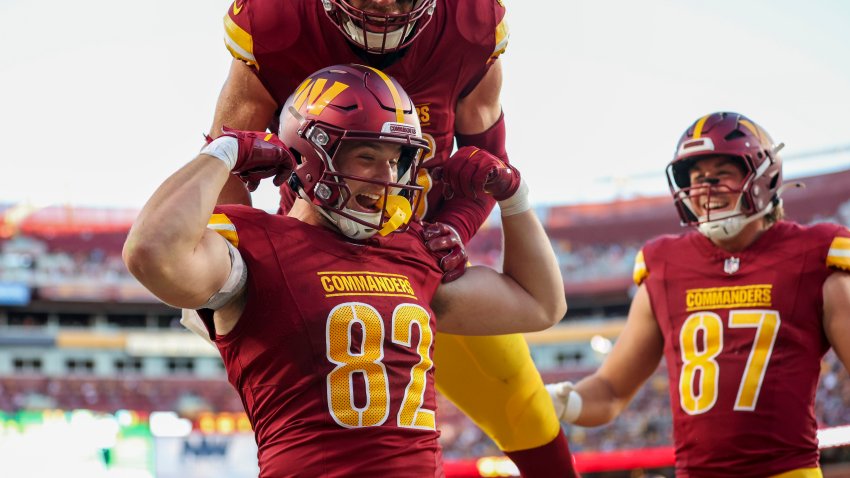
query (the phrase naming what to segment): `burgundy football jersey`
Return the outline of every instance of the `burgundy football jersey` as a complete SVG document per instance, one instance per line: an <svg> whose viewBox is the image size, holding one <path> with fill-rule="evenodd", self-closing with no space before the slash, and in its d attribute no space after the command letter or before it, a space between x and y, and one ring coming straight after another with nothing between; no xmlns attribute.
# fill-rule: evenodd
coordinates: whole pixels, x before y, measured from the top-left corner
<svg viewBox="0 0 850 478"><path fill-rule="evenodd" d="M431 142L432 150L424 159L417 182L429 191L419 206L418 215L429 220L442 203L441 187L436 187L428 171L441 165L451 154L454 137L455 110L458 100L473 89L486 72L493 59L497 58L506 48L508 33L503 19L505 11L499 0L438 0L432 20L417 39L387 68L377 62L372 64L398 80L415 103L424 136ZM258 77L279 104L283 105L288 97L304 79L317 70L334 64L359 63L366 61L328 18L319 0L236 0L225 17L225 43L233 56L253 66ZM285 185L281 189L283 210L288 210L294 197L291 190Z"/></svg>
<svg viewBox="0 0 850 478"><path fill-rule="evenodd" d="M410 231L354 243L333 230L242 206L223 206L217 208L210 225L238 247L248 269L248 292L245 310L232 332L215 338L231 384L237 389L255 432L261 476L442 476L442 471L435 417L434 371L431 363L436 322L429 305L442 277L413 225Z"/></svg>
<svg viewBox="0 0 850 478"><path fill-rule="evenodd" d="M835 268L850 270L850 230L828 223L807 227L780 221L762 234L749 248L739 253L726 253L696 231L680 236L665 236L649 242L636 259L635 280L646 284L654 313L664 338L664 353L669 376L678 477L716 477L767 476L794 469L818 466L817 425L814 414L814 401L822 357L830 347L822 327L822 285Z"/></svg>

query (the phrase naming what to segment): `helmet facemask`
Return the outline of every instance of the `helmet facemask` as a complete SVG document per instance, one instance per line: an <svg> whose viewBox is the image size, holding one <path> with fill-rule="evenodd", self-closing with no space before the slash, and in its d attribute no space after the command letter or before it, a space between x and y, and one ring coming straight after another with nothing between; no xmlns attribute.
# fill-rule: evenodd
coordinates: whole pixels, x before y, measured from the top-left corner
<svg viewBox="0 0 850 478"><path fill-rule="evenodd" d="M353 6L349 0L322 0L325 12L336 26L348 39L368 52L375 54L383 54L395 52L409 45L421 32L432 17L436 4L436 0L415 0L410 12L397 14L368 12Z"/></svg>
<svg viewBox="0 0 850 478"><path fill-rule="evenodd" d="M772 212L781 203L779 198L782 191L782 162L778 152L784 147L781 143L775 146L769 135L758 125L742 115L729 112L718 112L704 116L691 125L680 138L674 158L667 167L668 182L682 225L696 226L702 234L714 240L726 240L738 235L746 225ZM744 174L740 185L719 184L719 178L706 177L697 185L691 185L691 170L695 162L717 157L731 159ZM701 214L697 213L712 204L712 196L720 195L736 201L735 206L712 211L710 207Z"/></svg>
<svg viewBox="0 0 850 478"><path fill-rule="evenodd" d="M311 121L301 127L302 137L310 143L317 154L323 159L324 167L309 192L302 187L297 188L298 195L313 204L321 214L338 228L343 234L352 239L367 239L377 233L384 236L392 232L405 232L421 198L423 187L412 184L422 151L428 149L427 140L388 133L384 136L369 132L344 131L327 124ZM337 155L343 142L370 142L374 141L402 145L398 162L396 182L383 181L342 173L337 166ZM375 212L360 211L348 206L355 200L347 180L381 185L383 190Z"/></svg>
<svg viewBox="0 0 850 478"><path fill-rule="evenodd" d="M413 101L395 80L375 68L352 64L327 67L308 77L288 99L281 112L279 136L292 152L298 162L288 183L298 196L313 205L320 214L347 236L354 239L365 239L377 233L385 235L395 231L404 231L422 195L423 188L414 183L421 154L430 150L429 142L423 137ZM347 147L353 143L360 143L377 149L377 163L359 163L359 146ZM343 169L339 167L342 156L357 162Z"/></svg>
<svg viewBox="0 0 850 478"><path fill-rule="evenodd" d="M754 195L754 186L758 178L762 177L768 168L769 162L763 162L761 170L754 170L751 163L744 158L731 157L744 173L744 177L739 186L735 187L720 183L716 178L708 178L699 185L691 185L690 170L695 162L711 156L696 156L688 160L671 163L667 169L668 182L674 198L674 203L685 226L696 226L703 235L714 240L727 240L738 235L746 225L770 213L779 200L777 195L760 209L756 208L757 199ZM734 207L715 210L705 206L712 204L713 197L719 196L735 201Z"/></svg>

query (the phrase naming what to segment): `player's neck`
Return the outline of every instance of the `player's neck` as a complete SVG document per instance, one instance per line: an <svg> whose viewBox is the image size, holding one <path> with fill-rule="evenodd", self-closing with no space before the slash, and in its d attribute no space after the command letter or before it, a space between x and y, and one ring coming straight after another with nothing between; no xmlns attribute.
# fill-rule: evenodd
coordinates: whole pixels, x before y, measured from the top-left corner
<svg viewBox="0 0 850 478"><path fill-rule="evenodd" d="M772 223L768 223L764 218L760 218L744 226L740 233L733 237L728 239L711 239L712 243L719 248L730 253L735 253L743 251L755 242L765 231L771 227Z"/></svg>
<svg viewBox="0 0 850 478"><path fill-rule="evenodd" d="M297 219L307 224L318 226L332 227L328 221L317 211L315 207L302 198L297 198L287 215L288 216Z"/></svg>

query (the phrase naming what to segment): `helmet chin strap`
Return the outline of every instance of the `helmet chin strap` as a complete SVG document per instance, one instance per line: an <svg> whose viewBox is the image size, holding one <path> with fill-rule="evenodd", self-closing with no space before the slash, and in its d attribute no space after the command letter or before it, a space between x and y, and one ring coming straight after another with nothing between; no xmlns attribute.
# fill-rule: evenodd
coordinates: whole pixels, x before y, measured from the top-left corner
<svg viewBox="0 0 850 478"><path fill-rule="evenodd" d="M378 207L386 210L390 217L383 223L383 227L379 230L365 225L332 211L327 210L310 200L302 188L298 192L299 196L310 204L324 217L336 227L344 235L352 239L359 240L367 239L378 233L383 236L387 235L408 223L412 216L412 207L407 199L398 195L391 195L386 198L386 205L385 209L383 198L378 202ZM356 211L348 208L342 208L346 213L364 221L379 224L382 216L382 211L372 213Z"/></svg>
<svg viewBox="0 0 850 478"><path fill-rule="evenodd" d="M703 235L713 240L728 240L738 235L743 229L747 225L756 220L765 216L774 210L774 204L772 201L766 208L759 212L750 216L742 216L737 212L738 208L734 211L729 212L735 216L710 221L699 224L698 229Z"/></svg>

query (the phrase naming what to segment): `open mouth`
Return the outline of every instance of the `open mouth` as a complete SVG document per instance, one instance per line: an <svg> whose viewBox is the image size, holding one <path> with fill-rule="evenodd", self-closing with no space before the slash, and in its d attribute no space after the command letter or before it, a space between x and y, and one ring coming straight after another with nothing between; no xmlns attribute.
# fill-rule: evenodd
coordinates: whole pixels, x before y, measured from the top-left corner
<svg viewBox="0 0 850 478"><path fill-rule="evenodd" d="M380 33L396 31L402 27L394 24L381 17L372 17L369 22L364 24L358 20L354 22L357 27L371 33Z"/></svg>
<svg viewBox="0 0 850 478"><path fill-rule="evenodd" d="M378 203L381 198L381 194L371 193L358 193L355 197L355 202L359 209L364 212L377 212L381 210Z"/></svg>
<svg viewBox="0 0 850 478"><path fill-rule="evenodd" d="M704 211L714 211L725 210L730 206L729 201L719 198L712 198L711 200L705 199L699 202L700 208Z"/></svg>

